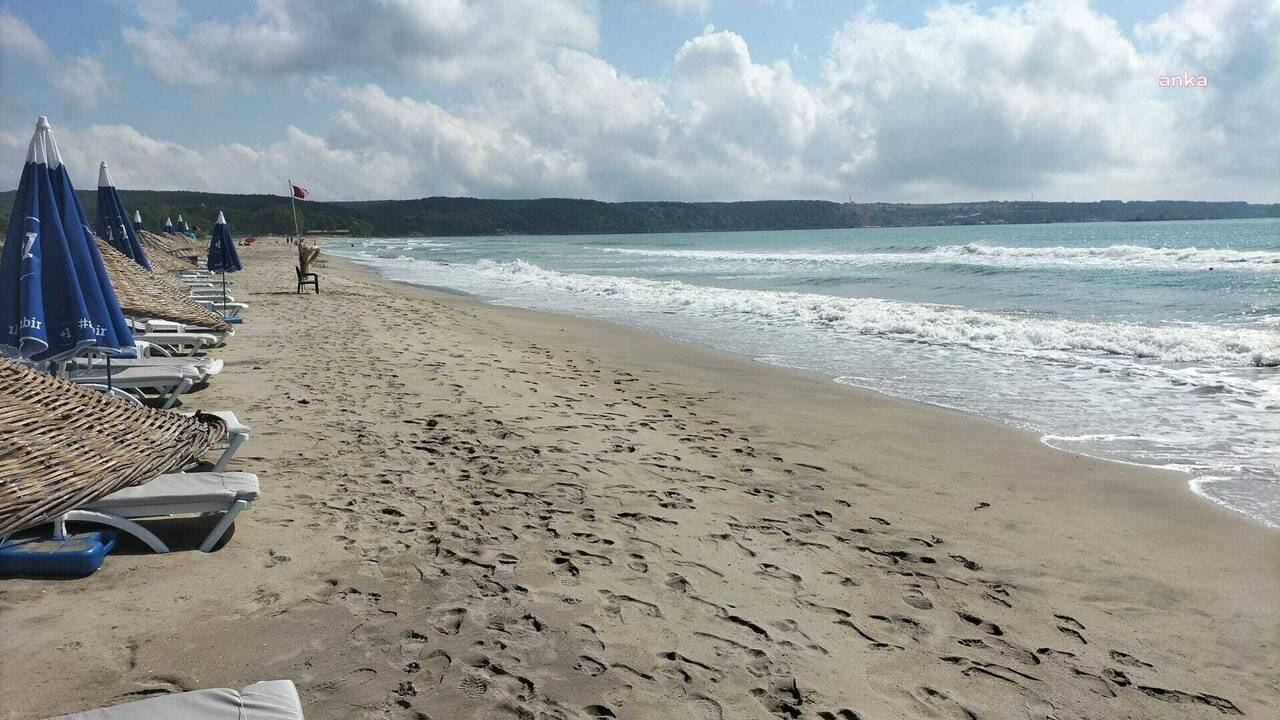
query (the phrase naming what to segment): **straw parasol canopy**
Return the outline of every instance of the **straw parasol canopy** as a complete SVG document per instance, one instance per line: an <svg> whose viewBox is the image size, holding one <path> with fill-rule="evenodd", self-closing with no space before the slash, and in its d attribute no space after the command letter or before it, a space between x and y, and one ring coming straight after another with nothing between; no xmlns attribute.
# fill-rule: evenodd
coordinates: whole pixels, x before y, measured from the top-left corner
<svg viewBox="0 0 1280 720"><path fill-rule="evenodd" d="M140 484L159 475L180 470L196 460L227 435L224 423L213 415L188 416L138 406L110 395L85 388L6 359L0 359L0 538L14 531L50 522L62 514L125 487Z"/></svg>
<svg viewBox="0 0 1280 720"><path fill-rule="evenodd" d="M221 331L226 331L230 327L221 317L192 300L187 292L177 280L159 273L148 272L102 240L98 239L98 247L118 300L126 315L174 321Z"/></svg>
<svg viewBox="0 0 1280 720"><path fill-rule="evenodd" d="M199 249L192 245L188 239L178 240L178 236L157 234L143 229L140 233L140 238L147 247L155 247L167 254L190 263L182 268L189 269L197 264L200 253Z"/></svg>
<svg viewBox="0 0 1280 720"><path fill-rule="evenodd" d="M190 261L181 259L148 242L143 233L139 233L139 240L147 252L154 271L161 273L170 274L192 269L195 265Z"/></svg>

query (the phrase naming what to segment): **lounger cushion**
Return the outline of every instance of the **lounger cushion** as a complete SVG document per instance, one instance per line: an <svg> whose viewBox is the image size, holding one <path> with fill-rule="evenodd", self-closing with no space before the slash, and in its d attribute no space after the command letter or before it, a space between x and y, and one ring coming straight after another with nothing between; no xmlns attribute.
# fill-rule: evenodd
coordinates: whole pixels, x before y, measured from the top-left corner
<svg viewBox="0 0 1280 720"><path fill-rule="evenodd" d="M139 367L150 368L172 366L194 369L203 376L210 376L218 374L224 365L223 360L215 358L201 357L157 357L118 359L113 359L112 363L113 375L115 370L130 367ZM95 359L93 369L105 370L105 361ZM76 359L76 368L85 369L86 364L83 359Z"/></svg>
<svg viewBox="0 0 1280 720"><path fill-rule="evenodd" d="M224 502L228 505L237 500L255 501L259 496L259 485L257 476L251 473L235 472L197 472L193 473L175 473L159 476L144 484L125 488L95 501L81 509L110 512L114 509L216 502Z"/></svg>
<svg viewBox="0 0 1280 720"><path fill-rule="evenodd" d="M210 333L146 332L134 331L134 340L141 339L156 345L165 346L201 344L206 347L212 347L221 342L216 335Z"/></svg>
<svg viewBox="0 0 1280 720"><path fill-rule="evenodd" d="M191 720L302 720L303 715L300 701L294 684L287 680L259 682L239 690L225 688L209 689L150 698L145 700L63 716L55 720L154 720L164 718Z"/></svg>
<svg viewBox="0 0 1280 720"><path fill-rule="evenodd" d="M200 377L198 371L176 364L140 367L136 366L112 367L110 377L113 382L122 385L144 385L150 383L157 385L177 384L184 376L197 381ZM108 373L105 363L92 369L78 369L69 371L68 377L72 382L83 383L107 383Z"/></svg>

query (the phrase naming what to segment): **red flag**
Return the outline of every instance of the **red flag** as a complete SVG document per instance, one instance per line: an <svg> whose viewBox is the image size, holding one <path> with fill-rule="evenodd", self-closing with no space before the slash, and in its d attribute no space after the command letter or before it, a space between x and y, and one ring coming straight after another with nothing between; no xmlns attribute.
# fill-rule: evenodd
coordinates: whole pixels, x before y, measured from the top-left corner
<svg viewBox="0 0 1280 720"><path fill-rule="evenodd" d="M309 195L309 191L305 188L295 185L291 185L294 197L301 199L305 199Z"/></svg>

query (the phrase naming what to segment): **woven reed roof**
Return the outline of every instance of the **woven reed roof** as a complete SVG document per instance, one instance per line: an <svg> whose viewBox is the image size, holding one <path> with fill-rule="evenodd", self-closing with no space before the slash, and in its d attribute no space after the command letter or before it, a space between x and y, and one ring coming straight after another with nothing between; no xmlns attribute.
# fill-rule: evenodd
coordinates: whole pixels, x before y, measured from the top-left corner
<svg viewBox="0 0 1280 720"><path fill-rule="evenodd" d="M205 250L204 246L184 235L178 234L162 234L144 230L140 235L146 237L148 242L162 248L167 252L181 258L197 259Z"/></svg>
<svg viewBox="0 0 1280 720"><path fill-rule="evenodd" d="M169 250L150 241L143 233L139 233L139 239L142 244L153 269L163 273L174 273L191 269L195 266L192 261L173 255Z"/></svg>
<svg viewBox="0 0 1280 720"><path fill-rule="evenodd" d="M145 230L139 232L139 239L149 247L155 247L170 255L183 259L196 260L199 256L202 250L193 244L189 239L184 236L160 234Z"/></svg>
<svg viewBox="0 0 1280 720"><path fill-rule="evenodd" d="M99 238L98 247L118 300L125 314L138 317L167 320L223 331L230 327L221 317L192 300L188 292L177 279L158 272L149 272Z"/></svg>
<svg viewBox="0 0 1280 720"><path fill-rule="evenodd" d="M35 371L8 359L0 359L0 535L50 522L63 513L128 486L140 484L161 474L182 470L226 436L226 427L218 417L200 414L190 416L138 406L107 394L75 386L66 380Z"/></svg>

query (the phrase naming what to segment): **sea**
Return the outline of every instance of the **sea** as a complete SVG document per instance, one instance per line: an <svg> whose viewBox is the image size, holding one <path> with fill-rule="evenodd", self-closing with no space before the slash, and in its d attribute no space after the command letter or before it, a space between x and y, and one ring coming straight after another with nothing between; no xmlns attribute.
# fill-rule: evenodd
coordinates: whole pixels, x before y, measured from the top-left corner
<svg viewBox="0 0 1280 720"><path fill-rule="evenodd" d="M992 225L753 232L371 239L326 248L393 280L471 294L501 304L602 319L776 365L820 374L835 382L988 417L1036 432L1053 448L1184 472L1192 492L1264 523L1280 528L1280 219L1217 221Z"/></svg>

